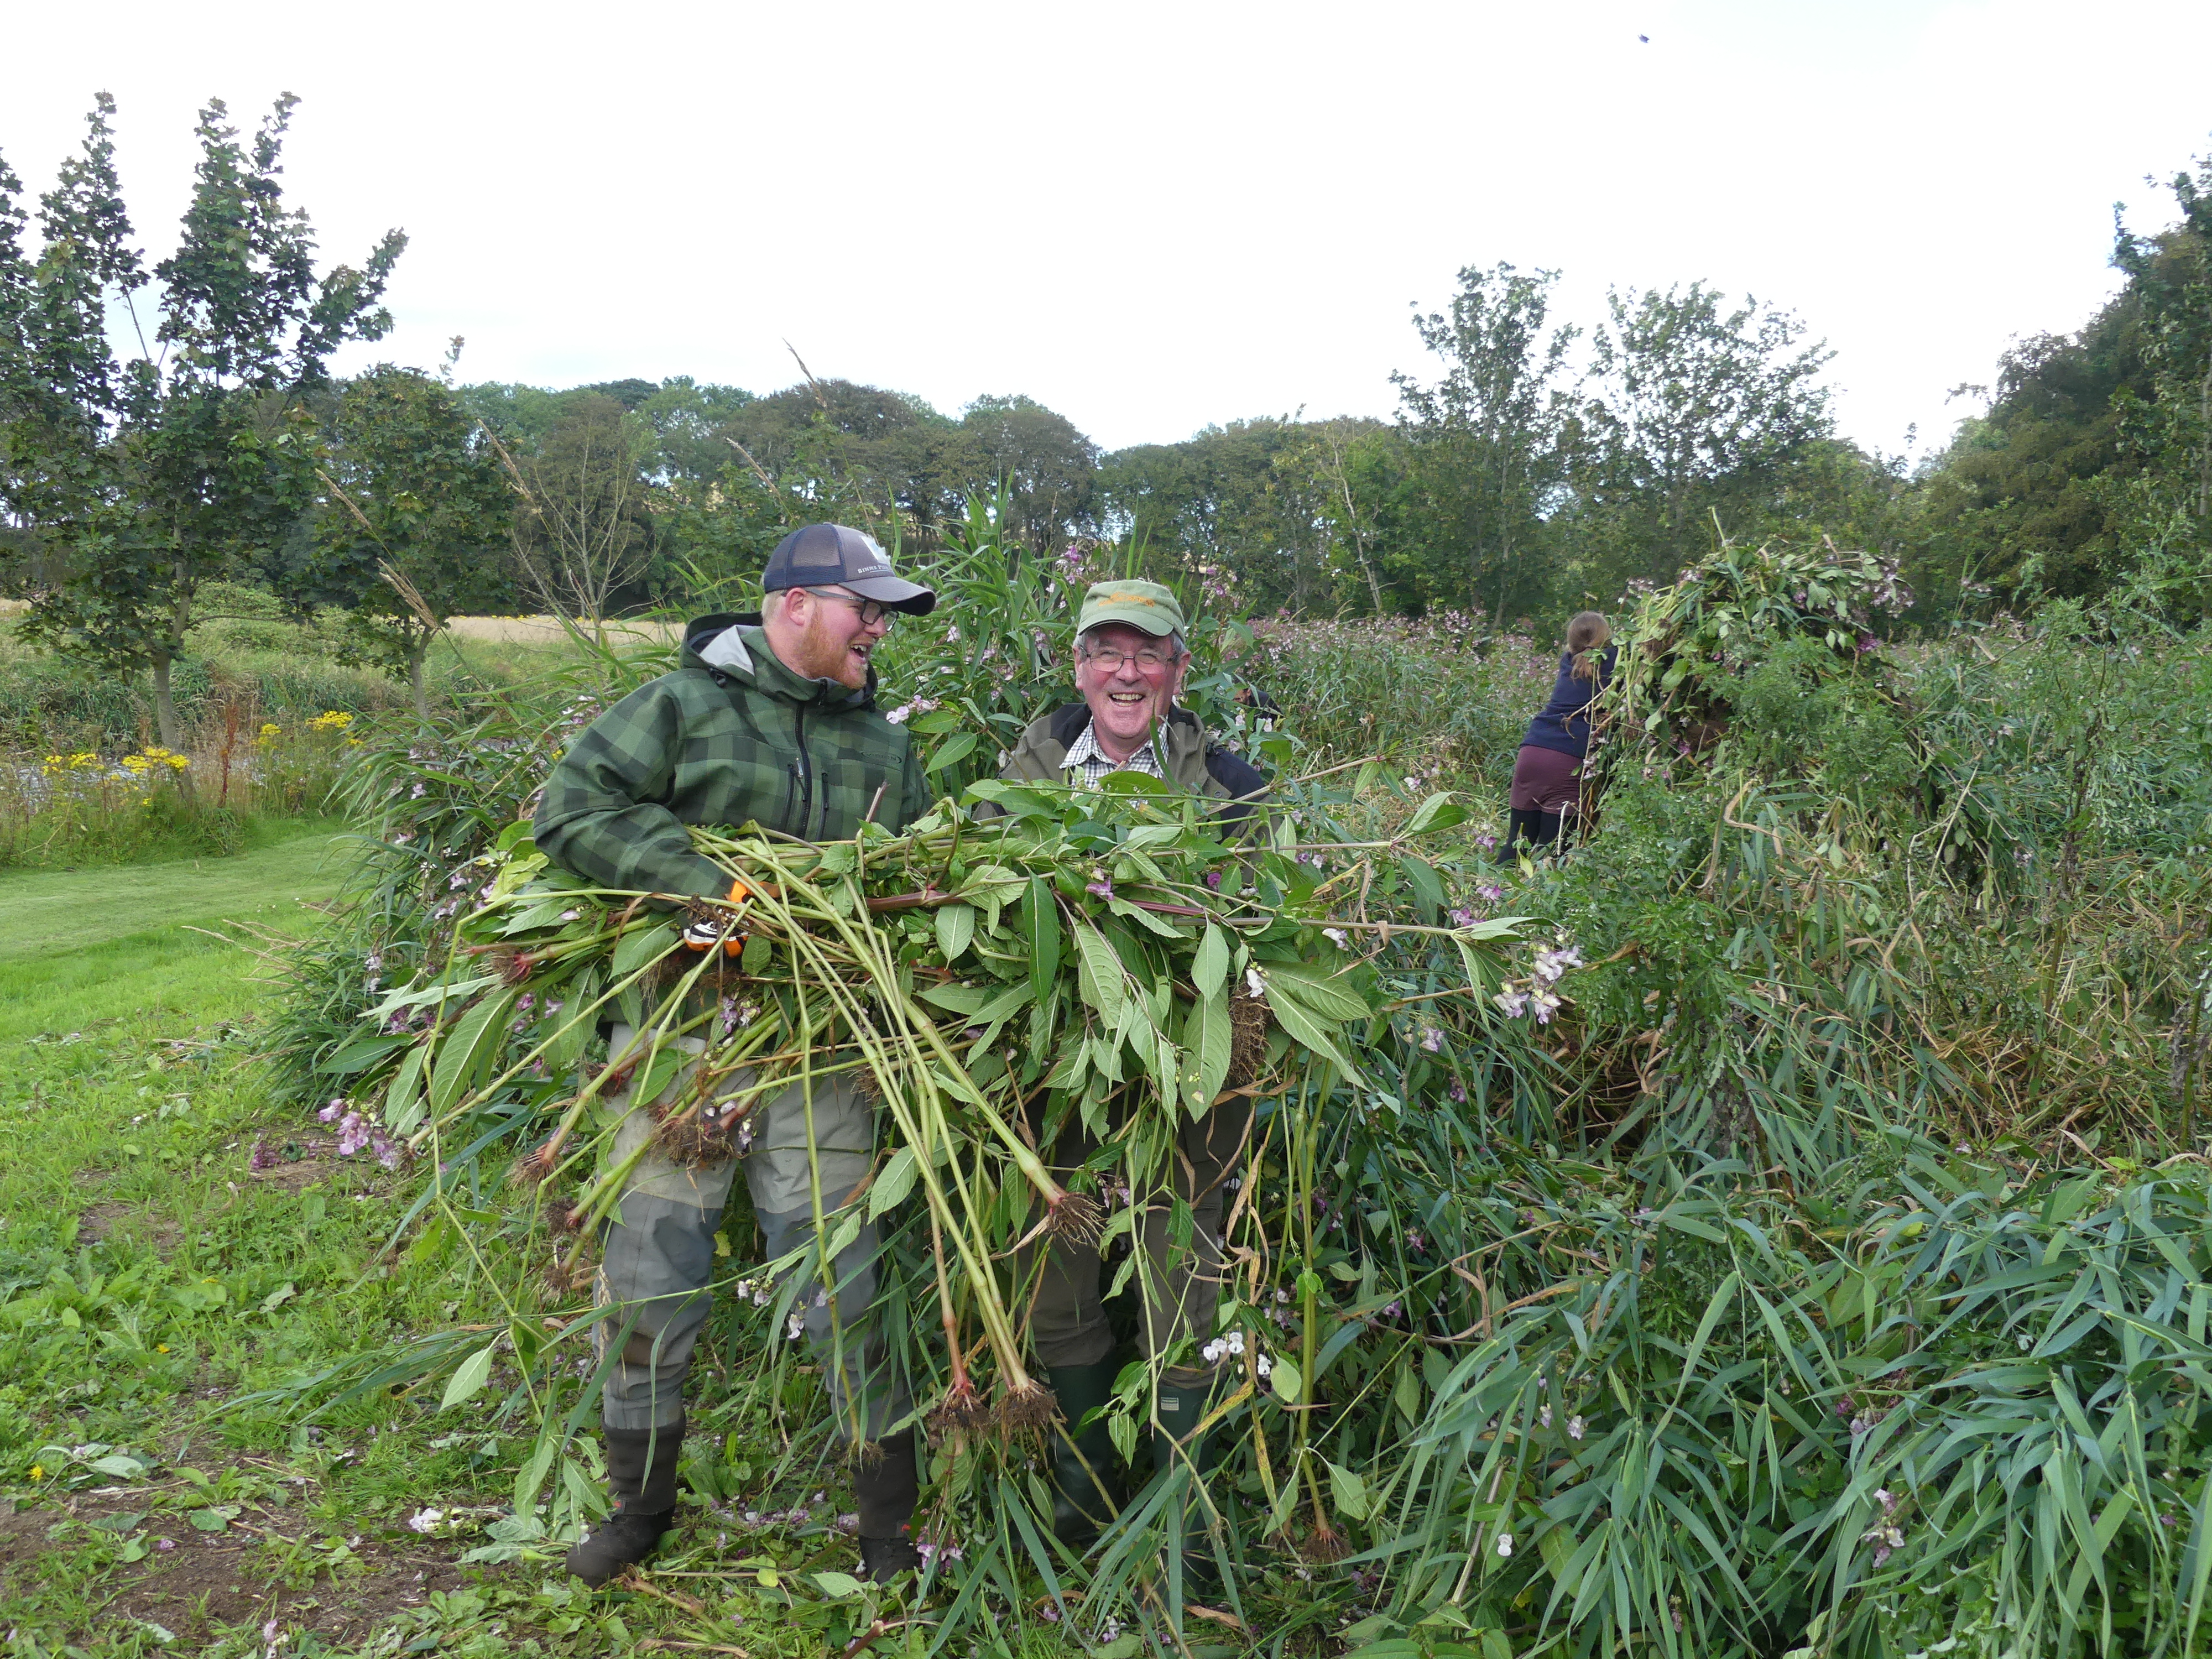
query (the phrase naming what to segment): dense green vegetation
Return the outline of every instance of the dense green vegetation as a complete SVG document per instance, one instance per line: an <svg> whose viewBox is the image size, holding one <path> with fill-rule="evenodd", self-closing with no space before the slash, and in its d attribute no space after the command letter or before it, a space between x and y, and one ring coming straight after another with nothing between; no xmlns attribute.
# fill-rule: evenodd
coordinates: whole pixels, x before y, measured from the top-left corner
<svg viewBox="0 0 2212 1659"><path fill-rule="evenodd" d="M398 241L321 276L278 187L287 103L246 143L214 106L152 365L112 350L109 308L151 287L120 201L105 109L30 229L0 168L0 561L29 608L0 642L0 966L11 1149L0 1234L0 1568L13 1648L135 1656L180 1639L206 1651L598 1652L655 1639L765 1655L871 1640L908 1652L1438 1656L1652 1652L1802 1659L2196 1654L2212 1638L2212 1426L2204 1103L2212 1048L2212 659L2208 659L2208 178L2177 179L2178 224L2118 249L2124 292L2078 335L2014 353L1988 413L1915 474L1838 438L1805 325L1703 287L1617 295L1585 335L1550 316L1551 273L1474 269L1415 335L1430 358L1393 421L1258 419L1109 455L1030 399L985 398L954 417L884 390L812 379L768 396L679 380L545 391L385 368L342 384L325 367L342 338L374 338ZM592 1048L531 1069L532 1023L475 1030L434 1141L412 1149L392 1069L454 1033L384 999L447 972L505 869L529 874L520 818L571 733L669 655L597 625L628 608L738 599L775 538L825 513L870 524L932 571L946 604L894 633L878 664L945 795L959 799L1064 682L1073 596L1091 576L1144 567L1180 584L1194 617L1194 706L1278 779L1272 872L1340 920L1365 993L1358 1076L1306 1057L1261 1104L1227 1335L1296 1359L1297 1382L1230 1399L1206 1500L1224 1519L1223 1607L1188 1613L1164 1577L1159 1485L1086 1563L1042 1546L1025 1440L933 1454L931 1577L888 1594L854 1584L817 1394L771 1297L727 1295L712 1328L679 1534L647 1578L594 1598L544 1569L596 1504L585 1310L551 1260L538 1190L506 1177L587 1085ZM1597 823L1559 860L1491 863L1502 781L1557 659L1546 616L1616 594L1624 664L1608 702ZM534 605L578 622L556 647L474 641L453 617ZM918 1212L891 1242L895 1301L928 1284ZM290 902L336 891L326 811L349 828L343 896L316 926ZM762 1273L742 1202L725 1224L726 1288ZM1125 857L1131 824L1106 807L1054 829ZM1431 944L1510 917L1502 961ZM916 1376L939 1375L934 1325L908 1321Z"/></svg>

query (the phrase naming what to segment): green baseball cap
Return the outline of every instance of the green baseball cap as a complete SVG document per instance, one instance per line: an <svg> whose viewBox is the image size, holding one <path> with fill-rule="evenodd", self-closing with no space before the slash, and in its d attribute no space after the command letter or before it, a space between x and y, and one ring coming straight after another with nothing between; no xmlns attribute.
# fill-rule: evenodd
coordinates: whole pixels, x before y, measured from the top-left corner
<svg viewBox="0 0 2212 1659"><path fill-rule="evenodd" d="M1109 580L1091 584L1079 611L1078 635L1105 623L1121 623L1157 638L1183 632L1187 627L1186 618L1174 593L1163 585L1140 580Z"/></svg>

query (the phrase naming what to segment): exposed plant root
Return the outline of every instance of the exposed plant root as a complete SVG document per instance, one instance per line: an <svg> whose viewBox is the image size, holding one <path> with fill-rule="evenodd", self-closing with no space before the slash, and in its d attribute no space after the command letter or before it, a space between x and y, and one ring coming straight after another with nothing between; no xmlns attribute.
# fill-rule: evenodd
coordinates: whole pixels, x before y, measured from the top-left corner
<svg viewBox="0 0 2212 1659"><path fill-rule="evenodd" d="M1230 997L1231 1057L1223 1087L1230 1089L1246 1087L1257 1077L1266 1053L1269 1014L1265 1000L1238 993Z"/></svg>
<svg viewBox="0 0 2212 1659"><path fill-rule="evenodd" d="M1296 1546L1300 1558L1310 1563L1329 1564L1342 1560L1349 1551L1343 1535L1324 1520L1313 1527Z"/></svg>
<svg viewBox="0 0 2212 1659"><path fill-rule="evenodd" d="M744 1127L763 1096L743 1102L727 1098L696 1105L673 1103L656 1109L655 1142L673 1162L693 1167L724 1162L745 1150L750 1139Z"/></svg>
<svg viewBox="0 0 2212 1659"><path fill-rule="evenodd" d="M549 1206L547 1213L550 1226L556 1233L574 1234L580 1230L582 1212L578 1206L568 1200L556 1200Z"/></svg>
<svg viewBox="0 0 2212 1659"><path fill-rule="evenodd" d="M1051 1392L1032 1381L1025 1381L1003 1395L1000 1401L997 1415L999 1424L1010 1436L1040 1432L1050 1426L1059 1414L1057 1400Z"/></svg>
<svg viewBox="0 0 2212 1659"><path fill-rule="evenodd" d="M943 1401L927 1415L925 1425L934 1444L988 1429L994 1421L993 1413L969 1381L963 1378L949 1389Z"/></svg>
<svg viewBox="0 0 2212 1659"><path fill-rule="evenodd" d="M1105 1224L1105 1212L1097 1200L1089 1195L1064 1191L1048 1211L1044 1230L1048 1236L1085 1244L1095 1243Z"/></svg>
<svg viewBox="0 0 2212 1659"><path fill-rule="evenodd" d="M516 1162L513 1167L512 1179L531 1187L538 1186L551 1176L559 1160L560 1149L557 1138L551 1138Z"/></svg>

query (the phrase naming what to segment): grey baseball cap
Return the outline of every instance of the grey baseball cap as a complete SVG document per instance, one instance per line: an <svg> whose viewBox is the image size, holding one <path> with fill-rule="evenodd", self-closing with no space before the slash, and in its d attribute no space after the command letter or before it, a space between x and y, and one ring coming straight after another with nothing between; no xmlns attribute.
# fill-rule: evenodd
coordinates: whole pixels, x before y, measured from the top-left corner
<svg viewBox="0 0 2212 1659"><path fill-rule="evenodd" d="M801 586L839 586L907 614L924 616L934 607L934 590L896 576L887 554L874 538L860 530L836 524L821 523L804 526L783 538L770 555L763 580L763 591L771 592Z"/></svg>

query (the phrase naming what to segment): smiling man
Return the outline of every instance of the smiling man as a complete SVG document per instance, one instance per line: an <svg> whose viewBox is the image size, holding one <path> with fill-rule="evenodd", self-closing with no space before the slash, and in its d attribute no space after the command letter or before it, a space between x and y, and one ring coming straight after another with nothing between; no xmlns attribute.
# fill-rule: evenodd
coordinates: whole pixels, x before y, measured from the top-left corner
<svg viewBox="0 0 2212 1659"><path fill-rule="evenodd" d="M1093 785L1116 769L1144 773L1214 801L1216 822L1249 817L1267 782L1259 769L1210 740L1194 714L1176 705L1189 667L1183 611L1170 589L1147 581L1094 583L1079 612L1073 678L1081 699L1032 721L1000 771L1003 779ZM1174 1192L1138 1195L1143 1352L1170 1361L1157 1389L1156 1469L1181 1462L1205 1468L1207 1438L1196 1433L1211 1394L1212 1374L1197 1348L1212 1334L1221 1281L1224 1183L1242 1151L1251 1120L1250 1102L1238 1098L1212 1109L1182 1127ZM1054 1532L1078 1547L1092 1540L1121 1499L1110 1437L1103 1419L1084 1427L1085 1416L1110 1399L1120 1367L1100 1285L1101 1261L1097 1249L1060 1241L1048 1247L1030 1319L1037 1357L1046 1366L1063 1421L1052 1445L1055 1492ZM1051 1160L1063 1172L1082 1170L1098 1143L1077 1122L1059 1137ZM1194 1574L1203 1580L1203 1553L1191 1539L1184 1546Z"/></svg>
<svg viewBox="0 0 2212 1659"><path fill-rule="evenodd" d="M686 826L747 824L817 842L852 838L870 817L896 833L927 806L929 796L908 732L877 712L872 656L898 614L927 614L935 594L899 577L874 539L850 527L819 523L792 533L769 557L762 615L710 615L690 624L677 669L629 693L581 732L549 779L533 824L538 848L597 886L689 902L695 917L684 942L696 951L725 949L740 932L743 895L717 866L691 850ZM602 1343L619 1347L605 1379L602 1414L614 1514L568 1555L568 1570L596 1586L651 1553L673 1519L686 1376L709 1306L715 1235L743 1146L702 1162L677 1162L654 1143L655 1117L630 1090L608 1102L620 1118L610 1158L636 1161L605 1233L597 1288ZM803 1302L802 1325L825 1376L842 1434L864 1449L854 1472L864 1570L879 1580L919 1563L908 1528L918 1493L912 1430L884 1433L910 1413L907 1390L872 1326L878 1235L870 1223L836 1259L836 1293ZM860 1189L873 1163L874 1107L848 1073L780 1095L748 1115L747 1184L771 1261L807 1244L818 1203L831 1215ZM638 1034L619 1023L610 1032L610 1062L619 1065Z"/></svg>
<svg viewBox="0 0 2212 1659"><path fill-rule="evenodd" d="M1030 723L1001 770L1005 779L1095 783L1112 770L1133 770L1171 782L1188 792L1228 802L1223 816L1243 817L1266 779L1255 767L1210 741L1194 713L1176 705L1191 661L1182 636L1188 624L1171 590L1150 581L1122 580L1092 584L1079 612L1073 678L1081 702L1066 705Z"/></svg>

